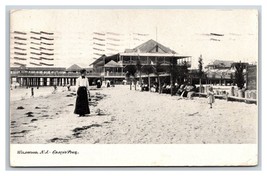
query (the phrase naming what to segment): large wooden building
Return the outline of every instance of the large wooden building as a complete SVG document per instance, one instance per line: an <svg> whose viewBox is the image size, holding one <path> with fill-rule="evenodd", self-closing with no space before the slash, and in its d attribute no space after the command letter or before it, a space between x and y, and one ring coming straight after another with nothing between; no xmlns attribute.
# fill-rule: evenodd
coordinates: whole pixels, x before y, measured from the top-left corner
<svg viewBox="0 0 267 176"><path fill-rule="evenodd" d="M99 73L104 81L106 79L111 79L116 82L125 79L127 67L132 65L136 65L138 60L139 60L142 67L149 65L154 65L159 62L161 66L169 67L174 59L177 64L181 64L186 61L190 66L191 60L191 56L185 56L177 54L176 52L165 46L151 39L148 41L132 49L127 49L123 52L114 55L108 56L103 55L92 63L93 68L94 72ZM146 75L141 75L144 76Z"/></svg>

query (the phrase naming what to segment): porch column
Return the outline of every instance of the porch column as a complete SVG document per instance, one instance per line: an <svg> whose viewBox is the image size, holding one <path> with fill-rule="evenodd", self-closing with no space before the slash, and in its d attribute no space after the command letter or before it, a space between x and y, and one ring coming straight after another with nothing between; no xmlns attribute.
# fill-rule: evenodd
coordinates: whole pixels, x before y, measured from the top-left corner
<svg viewBox="0 0 267 176"><path fill-rule="evenodd" d="M23 86L23 78L20 78L20 86Z"/></svg>
<svg viewBox="0 0 267 176"><path fill-rule="evenodd" d="M47 86L50 86L50 78L47 78Z"/></svg>
<svg viewBox="0 0 267 176"><path fill-rule="evenodd" d="M30 84L30 78L27 78L27 80L26 85L29 86Z"/></svg>
<svg viewBox="0 0 267 176"><path fill-rule="evenodd" d="M42 78L40 78L40 86L43 86L44 84L44 79Z"/></svg>

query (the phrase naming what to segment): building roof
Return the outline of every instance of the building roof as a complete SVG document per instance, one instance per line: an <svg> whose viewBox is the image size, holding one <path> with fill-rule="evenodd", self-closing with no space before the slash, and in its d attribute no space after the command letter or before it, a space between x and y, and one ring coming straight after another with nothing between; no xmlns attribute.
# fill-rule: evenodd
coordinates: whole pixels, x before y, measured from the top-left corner
<svg viewBox="0 0 267 176"><path fill-rule="evenodd" d="M134 49L125 49L124 53L125 52L126 53L130 53L134 52Z"/></svg>
<svg viewBox="0 0 267 176"><path fill-rule="evenodd" d="M101 57L97 59L92 63L88 66L98 64L99 62L104 60L106 57L106 55L102 55Z"/></svg>
<svg viewBox="0 0 267 176"><path fill-rule="evenodd" d="M231 61L219 60L214 60L214 61L210 63L205 67L211 66L215 66L219 67L230 68L234 62L235 61Z"/></svg>
<svg viewBox="0 0 267 176"><path fill-rule="evenodd" d="M184 56L176 54L168 53L140 53L134 52L132 53L118 53L117 55L119 54L121 56L143 56L158 57L168 57L183 58L188 58L192 56Z"/></svg>
<svg viewBox="0 0 267 176"><path fill-rule="evenodd" d="M125 52L129 52L146 53L164 53L175 54L176 52L165 46L157 42L152 39L151 39L146 42L136 47L131 50L132 49L126 49Z"/></svg>
<svg viewBox="0 0 267 176"><path fill-rule="evenodd" d="M10 67L10 70L13 71L19 71L23 70L32 71L66 71L66 68L62 67L52 67L46 66L48 67Z"/></svg>
<svg viewBox="0 0 267 176"><path fill-rule="evenodd" d="M66 69L66 71L80 71L82 68L76 64L73 64L73 65Z"/></svg>
<svg viewBox="0 0 267 176"><path fill-rule="evenodd" d="M118 63L113 60L109 61L106 65L105 63L104 67L123 67L122 64Z"/></svg>

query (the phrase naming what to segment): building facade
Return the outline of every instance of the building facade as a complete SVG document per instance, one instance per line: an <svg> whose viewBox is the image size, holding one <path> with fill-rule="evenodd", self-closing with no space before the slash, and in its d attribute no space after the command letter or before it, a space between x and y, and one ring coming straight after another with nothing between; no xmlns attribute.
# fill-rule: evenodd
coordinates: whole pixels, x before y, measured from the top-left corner
<svg viewBox="0 0 267 176"><path fill-rule="evenodd" d="M22 66L20 67L10 67L10 84L13 85L23 86L30 87L37 86L35 87L42 86L64 86L69 85L73 86L76 84L76 80L80 75L80 67L74 66L69 67L71 68L59 67L26 67ZM87 77L89 80L89 82L92 86L96 80L100 78L100 74L96 73L93 73L92 69L90 68L86 68L87 72Z"/></svg>
<svg viewBox="0 0 267 176"><path fill-rule="evenodd" d="M183 56L178 54L174 51L153 40L148 40L148 41L132 49L126 49L124 52L115 54L110 56L103 55L92 63L93 68L94 72L99 73L103 80L110 79L115 81L121 81L125 78L128 68L126 67L135 66L139 60L141 67L151 66L155 66L156 64L160 64L160 66L168 68L174 62L181 65L185 62L187 62L189 66L191 62L191 56ZM142 73L142 77L146 77L148 76ZM167 76L166 72L161 74ZM150 75L153 77L153 74Z"/></svg>

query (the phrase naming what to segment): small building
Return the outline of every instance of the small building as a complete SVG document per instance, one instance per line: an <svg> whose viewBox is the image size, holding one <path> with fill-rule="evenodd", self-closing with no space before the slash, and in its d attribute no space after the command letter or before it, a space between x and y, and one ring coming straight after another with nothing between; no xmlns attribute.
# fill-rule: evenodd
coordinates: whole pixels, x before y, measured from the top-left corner
<svg viewBox="0 0 267 176"><path fill-rule="evenodd" d="M82 68L76 64L71 65L68 69L67 67L66 71L68 73L79 73Z"/></svg>
<svg viewBox="0 0 267 176"><path fill-rule="evenodd" d="M233 61L215 60L214 61L210 63L206 66L204 67L208 70L205 71L204 78L207 84L214 84L227 85L234 84L234 81L235 69L232 67Z"/></svg>
<svg viewBox="0 0 267 176"><path fill-rule="evenodd" d="M231 68L233 63L235 62L233 61L218 60L214 60L214 61L205 66L205 68L209 70L214 69L227 69Z"/></svg>

